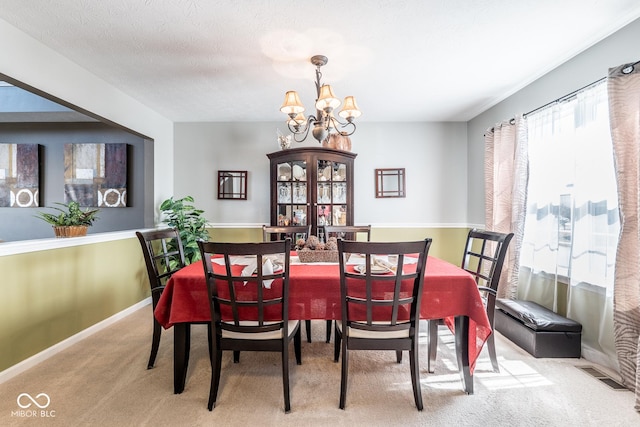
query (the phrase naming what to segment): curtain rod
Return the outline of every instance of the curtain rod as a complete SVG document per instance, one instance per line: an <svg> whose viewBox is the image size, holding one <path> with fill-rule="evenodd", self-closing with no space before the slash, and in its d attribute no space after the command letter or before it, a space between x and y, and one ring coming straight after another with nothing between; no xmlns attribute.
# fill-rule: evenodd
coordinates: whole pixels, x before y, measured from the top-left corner
<svg viewBox="0 0 640 427"><path fill-rule="evenodd" d="M522 115L526 117L531 114L543 109L547 107L570 99L580 92L591 87L596 85L606 80L606 76L597 80L567 94L532 110Z"/></svg>
<svg viewBox="0 0 640 427"><path fill-rule="evenodd" d="M597 80L567 94L554 100L523 114L524 119L531 114L541 110L547 107L555 104L569 99L574 96L578 93L603 81L607 78L606 76ZM515 118L511 118L509 121L509 124L514 125L515 123ZM495 127L491 127L490 131L493 131Z"/></svg>
<svg viewBox="0 0 640 427"><path fill-rule="evenodd" d="M606 76L599 79L557 99L553 101L547 103L528 112L523 114L525 118L529 115L547 107L556 103L564 101L569 99L574 96L581 91L600 83L608 78ZM633 63L626 65L622 70L623 74L627 74L631 73L636 65L640 64L640 60ZM509 120L509 124L515 124L515 117ZM487 129L492 132L494 129L494 127Z"/></svg>
<svg viewBox="0 0 640 427"><path fill-rule="evenodd" d="M542 106L528 112L522 116L526 117L531 114L547 107L556 103L562 102L572 98L578 93L582 91L598 84L607 79L607 76L605 76L570 93L561 97ZM623 74L628 74L632 72L635 66L640 63L640 61L630 64L626 65L622 70Z"/></svg>

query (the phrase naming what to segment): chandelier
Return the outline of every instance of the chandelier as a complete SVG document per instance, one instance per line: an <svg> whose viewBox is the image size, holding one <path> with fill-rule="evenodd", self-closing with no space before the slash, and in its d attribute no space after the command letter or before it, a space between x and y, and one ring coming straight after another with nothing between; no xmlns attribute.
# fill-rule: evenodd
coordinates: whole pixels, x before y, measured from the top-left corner
<svg viewBox="0 0 640 427"><path fill-rule="evenodd" d="M342 108L338 115L347 122L342 122L334 116L333 111L340 105L340 101L333 93L331 86L321 84L322 75L320 68L328 63L328 57L321 55L311 56L311 63L316 66L316 87L317 97L315 105L317 114L305 117L303 113L305 109L296 91L286 91L284 102L279 110L288 115L287 126L292 133L296 142L301 142L305 140L311 128L313 137L321 144L330 134L338 134L344 136L352 135L356 129L354 119L360 116L362 112L358 109L354 96L346 96ZM338 131L339 127L347 130Z"/></svg>

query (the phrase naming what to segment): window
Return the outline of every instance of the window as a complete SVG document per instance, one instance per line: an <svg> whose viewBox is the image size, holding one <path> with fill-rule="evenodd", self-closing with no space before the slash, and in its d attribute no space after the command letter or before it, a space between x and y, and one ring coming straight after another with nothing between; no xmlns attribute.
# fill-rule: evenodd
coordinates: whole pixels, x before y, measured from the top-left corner
<svg viewBox="0 0 640 427"><path fill-rule="evenodd" d="M615 258L619 229L618 203L609 122L606 82L602 82L580 92L576 96L531 114L527 117L529 157L529 178L525 227L521 265L529 267L534 271L557 276L559 280L575 285L592 286L612 290Z"/></svg>

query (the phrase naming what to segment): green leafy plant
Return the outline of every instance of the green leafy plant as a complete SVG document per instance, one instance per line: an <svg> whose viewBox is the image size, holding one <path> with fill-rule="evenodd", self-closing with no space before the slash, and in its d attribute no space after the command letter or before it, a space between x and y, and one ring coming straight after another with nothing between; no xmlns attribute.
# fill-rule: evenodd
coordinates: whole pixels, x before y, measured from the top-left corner
<svg viewBox="0 0 640 427"><path fill-rule="evenodd" d="M57 202L49 209L54 209L57 213L39 212L35 216L54 226L91 226L96 219L98 219L97 214L100 209L92 209L86 208L85 210L81 209L79 203L75 201L72 201L66 204Z"/></svg>
<svg viewBox="0 0 640 427"><path fill-rule="evenodd" d="M167 217L162 221L169 226L176 229L179 233L184 251L186 264L190 264L201 259L197 241L200 240L208 241L209 237L206 227L207 220L203 216L204 211L196 208L193 204L194 200L192 196L188 196L174 200L172 197L162 202L160 209Z"/></svg>

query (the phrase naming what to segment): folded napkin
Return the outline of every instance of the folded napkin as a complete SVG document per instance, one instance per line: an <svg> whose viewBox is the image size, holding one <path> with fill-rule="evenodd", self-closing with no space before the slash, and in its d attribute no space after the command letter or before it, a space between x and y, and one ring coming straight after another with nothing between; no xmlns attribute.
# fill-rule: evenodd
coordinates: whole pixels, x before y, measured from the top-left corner
<svg viewBox="0 0 640 427"><path fill-rule="evenodd" d="M392 263L390 262L386 259L382 257L376 256L372 256L373 265L376 265L383 268L388 271L395 273L397 269L397 263Z"/></svg>
<svg viewBox="0 0 640 427"><path fill-rule="evenodd" d="M256 270L257 266L257 260L254 258L242 271L241 276L249 276L253 275ZM271 259L267 258L262 267L263 275L270 275L274 273L274 268ZM263 280L263 285L266 289L270 289L273 279L268 280ZM246 285L246 281L243 283Z"/></svg>

